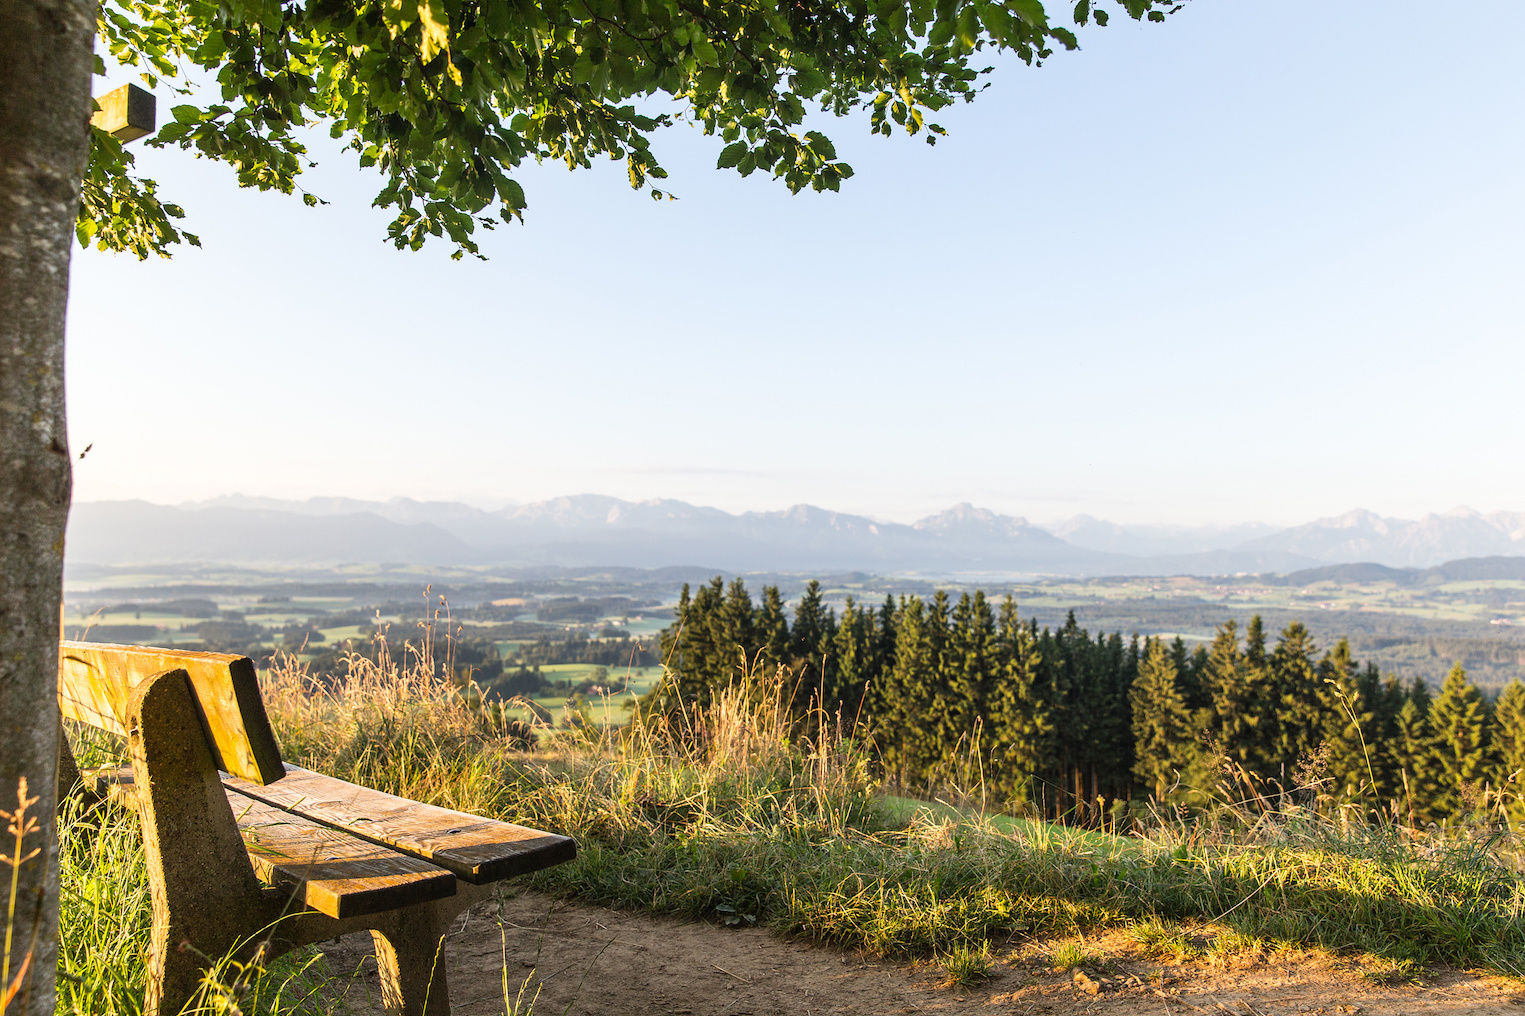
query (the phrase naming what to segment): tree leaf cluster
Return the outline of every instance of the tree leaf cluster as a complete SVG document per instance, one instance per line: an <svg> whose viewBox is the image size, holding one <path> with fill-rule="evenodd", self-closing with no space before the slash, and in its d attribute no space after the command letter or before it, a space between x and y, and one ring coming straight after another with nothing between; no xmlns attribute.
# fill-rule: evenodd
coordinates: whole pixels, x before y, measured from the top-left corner
<svg viewBox="0 0 1525 1016"><path fill-rule="evenodd" d="M745 176L764 171L792 190L836 190L853 172L824 133L802 127L813 109L840 117L865 107L871 131L888 135L899 129L934 142L945 130L927 117L978 92L979 55L1009 50L1031 65L1078 44L1073 29L1053 22L1040 0L234 0L104 0L98 34L114 59L185 98L148 144L181 148L232 166L241 186L292 193L309 158L299 134L308 127L324 127L384 179L373 204L393 212L387 235L398 248L418 249L432 237L448 238L458 255L480 254L475 231L522 218L528 199L513 173L527 158L586 169L598 158L623 161L630 185L661 199L667 174L651 149L654 132L677 121L691 122L722 142L716 164ZM173 226L180 209L160 201L154 182L132 176L130 155L98 131L79 229L81 241L145 256L194 238ZM1123 0L1115 6L1134 19L1160 20L1177 7L1151 0ZM1108 21L1100 1L1083 0L1072 12L1075 25ZM672 100L671 111L657 111L661 97Z"/></svg>

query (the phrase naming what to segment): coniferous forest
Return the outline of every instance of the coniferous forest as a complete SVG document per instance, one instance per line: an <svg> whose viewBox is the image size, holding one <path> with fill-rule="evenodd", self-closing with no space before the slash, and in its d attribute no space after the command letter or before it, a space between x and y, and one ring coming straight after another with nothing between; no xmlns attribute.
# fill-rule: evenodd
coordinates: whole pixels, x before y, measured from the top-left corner
<svg viewBox="0 0 1525 1016"><path fill-rule="evenodd" d="M784 674L802 730L822 721L865 736L889 786L914 795L977 786L990 806L1089 825L1113 821L1150 802L1196 808L1227 796L1272 807L1287 795L1316 793L1334 804L1412 824L1450 821L1477 809L1486 790L1514 790L1525 763L1525 686L1516 680L1490 702L1456 664L1434 695L1419 677L1407 683L1353 659L1344 639L1322 651L1299 622L1270 637L1256 615L1244 625L1225 619L1211 642L1189 650L1183 641L1086 631L1073 616L1055 630L1021 618L1012 597L995 604L983 594L888 597L879 607L847 600L840 614L823 602L819 583L811 582L791 613L774 585L754 601L742 581L717 578L693 591L684 586L674 622L662 635L661 653L672 675L647 701L646 709L672 710L706 702L713 689L751 673Z"/></svg>

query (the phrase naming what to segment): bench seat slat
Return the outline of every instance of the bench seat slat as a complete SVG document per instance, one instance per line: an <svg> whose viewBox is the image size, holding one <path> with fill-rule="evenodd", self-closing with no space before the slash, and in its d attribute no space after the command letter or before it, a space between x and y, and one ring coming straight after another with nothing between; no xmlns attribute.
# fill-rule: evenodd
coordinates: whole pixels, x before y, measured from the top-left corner
<svg viewBox="0 0 1525 1016"><path fill-rule="evenodd" d="M456 877L444 868L265 804L226 788L227 797L256 875L266 884L279 887L310 908L333 918L347 918L393 910L415 903L448 897L456 893ZM135 808L135 781L131 768L91 772L100 793Z"/></svg>
<svg viewBox="0 0 1525 1016"><path fill-rule="evenodd" d="M226 775L223 783L233 791L285 811L442 866L470 884L483 884L548 867L576 857L575 843L571 838L408 800L287 764L286 777L264 786Z"/></svg>
<svg viewBox="0 0 1525 1016"><path fill-rule="evenodd" d="M455 895L455 875L437 865L388 849L252 799L230 792L228 798L257 875L265 882L292 892L310 908L338 919L388 911L411 904Z"/></svg>

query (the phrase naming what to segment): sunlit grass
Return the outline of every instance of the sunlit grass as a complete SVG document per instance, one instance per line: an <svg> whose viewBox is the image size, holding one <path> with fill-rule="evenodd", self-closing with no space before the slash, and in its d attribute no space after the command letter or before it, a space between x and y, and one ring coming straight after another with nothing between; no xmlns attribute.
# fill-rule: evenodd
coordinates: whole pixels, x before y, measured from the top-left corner
<svg viewBox="0 0 1525 1016"><path fill-rule="evenodd" d="M1123 836L879 795L862 742L830 735L813 739L810 722L788 714L780 680L760 673L741 673L706 706L678 717L638 720L622 731L558 730L532 754L501 742L449 683L425 677L424 668L355 659L347 683L305 686L298 667L272 672L267 696L289 757L302 764L371 786L576 836L578 860L530 876L530 885L603 905L713 919L740 912L785 932L882 954L953 956L1005 935L1067 937L1105 927L1220 925L1244 941L1357 951L1509 972L1525 968L1525 892L1495 849L1461 835L1440 838L1292 809L1282 815L1169 817L1144 836ZM1179 959L1204 948L1183 938L1157 943Z"/></svg>

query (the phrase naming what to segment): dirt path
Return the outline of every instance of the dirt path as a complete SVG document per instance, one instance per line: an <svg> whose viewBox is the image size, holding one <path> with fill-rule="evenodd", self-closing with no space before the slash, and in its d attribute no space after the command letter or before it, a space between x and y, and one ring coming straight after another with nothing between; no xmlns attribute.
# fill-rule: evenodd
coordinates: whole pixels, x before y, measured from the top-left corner
<svg viewBox="0 0 1525 1016"><path fill-rule="evenodd" d="M1497 1016L1525 1014L1525 987L1503 978L1456 971L1432 971L1422 985L1379 986L1364 979L1360 962L1306 953L1237 956L1223 964L1202 960L1179 964L1149 960L1124 933L1087 938L1086 948L1107 958L1091 972L1093 995L1069 977L1043 968L1038 956L1051 945L1014 944L1002 950L988 980L974 987L945 987L940 967L895 963L781 939L761 929L728 930L714 925L630 914L524 893L505 902L478 907L457 924L446 952L456 1016L504 1014L503 976L505 949L511 1000L526 977L539 1016L771 1016L775 1014L864 1014L928 1012L982 1014L1233 1014L1247 1016L1294 1014L1460 1014ZM328 952L335 970L360 970L347 993L357 1013L380 1010L368 935L347 937Z"/></svg>

